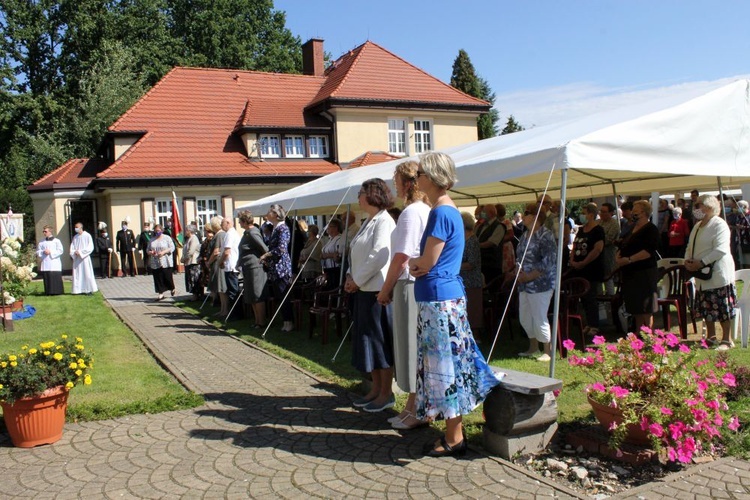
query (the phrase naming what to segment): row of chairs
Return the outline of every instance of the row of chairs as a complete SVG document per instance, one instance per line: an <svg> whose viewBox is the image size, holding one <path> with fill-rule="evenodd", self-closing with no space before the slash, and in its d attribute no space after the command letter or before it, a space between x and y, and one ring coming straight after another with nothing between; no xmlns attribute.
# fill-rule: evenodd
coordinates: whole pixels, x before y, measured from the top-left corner
<svg viewBox="0 0 750 500"><path fill-rule="evenodd" d="M344 323L349 317L348 295L340 288L326 290L326 276L320 276L313 281L296 286L292 298L296 330L301 328L303 312L309 311L308 330L311 339L317 324L321 324L321 342L327 344L330 319L334 319L337 335L341 337ZM692 322L693 332L698 333L696 316L691 306L695 295L694 287L683 264L659 269L659 278L663 291L657 301L665 328L671 328L671 306L675 306L680 334L683 339L687 338L688 321ZM584 323L580 310L580 299L589 292L590 283L582 278L569 278L562 281L558 338L561 354L565 356L562 340L570 337L572 323L577 323L581 334L582 346L586 341L583 333ZM484 288L484 320L492 332L497 325L498 313L502 313L508 303L509 316L518 316L518 295L512 288L512 281L489 282ZM738 298L735 337L741 337L743 347L747 347L750 330L750 294L743 291ZM618 319L618 311L623 303L619 277L614 275L616 286L614 295L597 295L597 301L609 304L613 320L619 332L625 333ZM747 283L750 278L750 270L737 270L736 281ZM511 338L513 334L512 322L508 322Z"/></svg>
<svg viewBox="0 0 750 500"><path fill-rule="evenodd" d="M294 323L296 331L301 329L304 311L308 311L308 330L309 338L313 337L316 326L321 324L321 342L325 345L328 341L328 332L331 319L334 320L337 335L341 338L344 323L349 317L348 293L345 293L341 287L327 290L327 281L325 275L321 275L309 282L296 285L291 294L291 301L294 314Z"/></svg>

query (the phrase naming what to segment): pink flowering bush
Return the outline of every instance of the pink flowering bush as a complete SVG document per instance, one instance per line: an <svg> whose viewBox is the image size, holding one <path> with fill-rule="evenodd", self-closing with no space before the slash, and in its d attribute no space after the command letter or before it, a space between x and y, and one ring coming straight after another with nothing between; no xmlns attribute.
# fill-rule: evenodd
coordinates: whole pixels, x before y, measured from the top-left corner
<svg viewBox="0 0 750 500"><path fill-rule="evenodd" d="M719 438L724 427L736 432L739 426L738 419L728 413L725 395L728 389L735 386L735 379L724 360L696 359L697 350L690 348L672 333L642 328L640 335L632 333L610 345L600 335L594 338L594 347L585 348L583 352L575 350L575 343L568 339L562 344L571 351L568 359L570 364L587 370L595 381L586 387L587 397L600 404L621 409L624 421L611 427L610 447L619 450L628 433L628 426L635 425L646 431L655 450L664 450L668 459L672 461L688 462L697 454L704 450L711 450L712 443Z"/></svg>

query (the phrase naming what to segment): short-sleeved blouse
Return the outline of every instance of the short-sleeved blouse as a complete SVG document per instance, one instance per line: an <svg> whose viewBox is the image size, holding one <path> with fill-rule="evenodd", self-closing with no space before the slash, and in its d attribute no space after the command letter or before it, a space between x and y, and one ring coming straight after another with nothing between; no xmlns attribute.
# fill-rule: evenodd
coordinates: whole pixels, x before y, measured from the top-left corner
<svg viewBox="0 0 750 500"><path fill-rule="evenodd" d="M430 208L427 204L421 201L417 201L406 206L403 211L399 216L396 226L391 236L391 257L398 253L404 254L409 258L419 257L420 253L420 245L421 239L429 218ZM414 278L408 273L408 264L398 279L400 280L414 280Z"/></svg>
<svg viewBox="0 0 750 500"><path fill-rule="evenodd" d="M605 233L601 226L597 225L587 232L585 226L581 226L578 231L574 240L572 253L574 262L582 262L594 248L599 241L605 242ZM597 257L583 268L576 270L575 275L586 279L591 282L601 282L604 277L604 267L603 250Z"/></svg>
<svg viewBox="0 0 750 500"><path fill-rule="evenodd" d="M420 245L420 251L423 255L428 237L433 237L444 242L444 247L437 261L427 274L416 279L415 284L415 299L420 302L453 300L465 296L464 286L460 276L460 270L465 244L463 221L458 210L450 205L442 205L432 209Z"/></svg>
<svg viewBox="0 0 750 500"><path fill-rule="evenodd" d="M526 283L519 283L518 287L519 291L531 294L545 292L554 288L556 280L557 256L557 244L552 232L547 227L543 226L530 235L529 231L524 232L520 240L516 260L521 266L524 273L530 273L535 270L541 273L539 277Z"/></svg>

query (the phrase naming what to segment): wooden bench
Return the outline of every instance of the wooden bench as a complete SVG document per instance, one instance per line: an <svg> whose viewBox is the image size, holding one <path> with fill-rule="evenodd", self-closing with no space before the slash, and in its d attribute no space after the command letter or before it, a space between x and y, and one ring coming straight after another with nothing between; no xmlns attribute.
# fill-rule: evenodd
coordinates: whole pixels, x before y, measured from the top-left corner
<svg viewBox="0 0 750 500"><path fill-rule="evenodd" d="M557 421L558 413L556 400L553 391L562 389L563 384L561 380L502 368L492 367L493 371L505 373L502 382L491 391L484 403L485 424L483 430L483 444L487 451L508 460L519 454L534 454L543 451L554 436L558 428Z"/></svg>

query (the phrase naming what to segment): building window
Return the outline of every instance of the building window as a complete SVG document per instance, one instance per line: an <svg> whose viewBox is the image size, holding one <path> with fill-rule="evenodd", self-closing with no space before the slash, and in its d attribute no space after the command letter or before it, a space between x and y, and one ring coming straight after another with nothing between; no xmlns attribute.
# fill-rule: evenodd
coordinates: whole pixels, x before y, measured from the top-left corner
<svg viewBox="0 0 750 500"><path fill-rule="evenodd" d="M417 153L423 153L432 150L431 131L431 122L428 120L420 120L414 119L414 129L415 151Z"/></svg>
<svg viewBox="0 0 750 500"><path fill-rule="evenodd" d="M402 155L406 154L406 119L388 119L388 153Z"/></svg>
<svg viewBox="0 0 750 500"><path fill-rule="evenodd" d="M276 135L261 135L259 140L260 144L260 153L263 158L276 158L280 157L280 137Z"/></svg>
<svg viewBox="0 0 750 500"><path fill-rule="evenodd" d="M198 230L202 231L209 222L212 217L219 215L218 207L219 207L219 198L196 198L196 222Z"/></svg>
<svg viewBox="0 0 750 500"><path fill-rule="evenodd" d="M304 157L304 140L303 136L285 136L285 157L295 157L297 158Z"/></svg>
<svg viewBox="0 0 750 500"><path fill-rule="evenodd" d="M310 136L308 140L308 145L309 157L320 158L328 157L329 155L328 151L327 136Z"/></svg>
<svg viewBox="0 0 750 500"><path fill-rule="evenodd" d="M156 224L160 224L165 230L167 226L167 220L172 217L172 199L168 197L168 199L155 200L155 210L156 208L155 218Z"/></svg>

